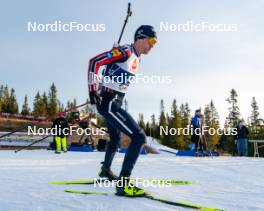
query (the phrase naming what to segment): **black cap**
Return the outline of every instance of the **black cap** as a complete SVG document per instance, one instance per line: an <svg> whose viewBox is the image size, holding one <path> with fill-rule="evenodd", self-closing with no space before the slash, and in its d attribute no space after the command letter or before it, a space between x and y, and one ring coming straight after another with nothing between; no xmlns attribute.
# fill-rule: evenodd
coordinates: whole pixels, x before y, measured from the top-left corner
<svg viewBox="0 0 264 211"><path fill-rule="evenodd" d="M150 37L157 37L156 34L156 33L153 26L147 25L142 25L136 30L134 38L135 42L138 39L142 39Z"/></svg>

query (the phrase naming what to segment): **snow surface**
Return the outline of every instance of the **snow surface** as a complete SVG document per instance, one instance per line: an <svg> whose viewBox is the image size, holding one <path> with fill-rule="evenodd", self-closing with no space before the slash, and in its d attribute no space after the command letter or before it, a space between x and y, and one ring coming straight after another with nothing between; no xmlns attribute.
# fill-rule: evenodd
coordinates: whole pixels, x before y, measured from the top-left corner
<svg viewBox="0 0 264 211"><path fill-rule="evenodd" d="M16 154L12 151L0 151L0 211L16 210L23 211L36 210L40 211L45 210L57 210L61 211L66 210L110 210L116 211L121 210L129 211L133 210L137 211L142 210L160 211L167 210L190 210L192 209L180 208L168 205L142 198L132 198L120 197L113 195L104 196L96 195L81 195L65 193L63 189L72 189L92 191L105 191L114 192L115 188L109 187L99 188L92 185L54 185L48 184L48 182L80 179L90 179L97 178L97 173L100 167L100 163L103 159L105 153L97 152L70 152L58 155L52 151L42 150L31 150L27 151L22 151ZM150 192L155 196L171 200L177 200L233 211L249 211L264 210L264 158L258 158L214 157L205 158L185 157L179 157L169 153L164 153L160 154L155 154L141 155L137 163L133 172L132 177L186 180L193 181L195 184L187 185L180 185L162 188L147 187L144 189ZM113 163L113 171L119 173L122 163L124 154L117 153Z"/></svg>

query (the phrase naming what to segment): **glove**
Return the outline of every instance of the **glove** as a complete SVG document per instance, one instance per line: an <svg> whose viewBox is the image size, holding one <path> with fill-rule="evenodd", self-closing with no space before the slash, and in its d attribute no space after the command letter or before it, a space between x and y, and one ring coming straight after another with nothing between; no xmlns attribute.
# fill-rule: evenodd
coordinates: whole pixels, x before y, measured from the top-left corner
<svg viewBox="0 0 264 211"><path fill-rule="evenodd" d="M90 102L92 105L97 104L101 104L101 99L97 92L93 91L89 93L90 101Z"/></svg>

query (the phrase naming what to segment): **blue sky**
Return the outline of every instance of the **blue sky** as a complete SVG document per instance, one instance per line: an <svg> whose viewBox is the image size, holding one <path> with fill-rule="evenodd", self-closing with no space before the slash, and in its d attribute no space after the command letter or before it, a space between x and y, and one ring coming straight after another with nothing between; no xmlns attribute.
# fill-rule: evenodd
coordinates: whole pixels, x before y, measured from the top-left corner
<svg viewBox="0 0 264 211"><path fill-rule="evenodd" d="M177 1L173 0L163 1L132 1L132 9L133 13L125 31L122 43L132 43L134 32L140 24L150 24L156 28L158 35L158 44L149 55L142 57L139 72L148 75L170 75L173 83L164 85L150 84L139 84L131 86L127 95L129 110L136 119L141 111L148 120L152 113L158 114L160 99L164 99L168 113L173 98L177 99L178 104L188 102L193 113L196 108L204 106L213 100L220 115L222 124L227 114L228 103L224 100L229 96L230 89L235 87L239 96L239 106L243 117L247 118L250 114L251 97L255 96L260 108L260 112L264 117L263 77L264 73L263 63L264 47L263 11L264 1L255 0L253 5L252 1L234 0L210 1L202 0ZM57 86L60 100L65 104L68 99L76 98L79 105L88 97L87 88L87 68L89 58L103 51L110 49L117 40L126 14L127 1L116 0L112 1L37 1L24 1L13 0L2 2L0 16L1 29L0 38L1 45L0 52L0 84L7 84L15 89L21 107L25 94L28 94L31 103L37 91L47 91L53 81ZM106 24L106 32L27 32L27 21L36 21L44 24L59 21L65 22L76 21L81 23ZM235 32L168 32L160 31L160 22L168 22L172 24L186 23L188 20L198 24L204 21L214 24L237 24L239 30Z"/></svg>

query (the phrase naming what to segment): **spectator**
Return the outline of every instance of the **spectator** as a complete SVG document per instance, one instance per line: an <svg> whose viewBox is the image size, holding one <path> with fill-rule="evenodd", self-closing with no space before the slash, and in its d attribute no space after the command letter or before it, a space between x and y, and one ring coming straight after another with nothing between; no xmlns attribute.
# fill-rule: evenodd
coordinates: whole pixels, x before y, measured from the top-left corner
<svg viewBox="0 0 264 211"><path fill-rule="evenodd" d="M197 109L195 112L195 116L193 117L191 122L193 129L194 132L191 137L191 141L195 144L195 156L198 156L199 154L198 147L200 151L203 155L203 144L201 139L201 135L196 133L195 131L199 132L195 129L201 128L201 109Z"/></svg>
<svg viewBox="0 0 264 211"><path fill-rule="evenodd" d="M52 128L56 128L57 132L57 133L54 137L56 146L55 149L56 147L55 153L61 153L61 150L64 150L62 151L67 152L67 141L66 136L63 132L64 129L69 128L69 127L68 123L64 116L64 113L59 113L53 123Z"/></svg>
<svg viewBox="0 0 264 211"><path fill-rule="evenodd" d="M248 136L249 132L247 126L246 128L245 123L243 119L241 121L240 119L237 127L237 131L236 140L238 156L248 156Z"/></svg>

